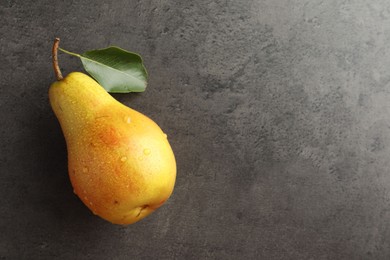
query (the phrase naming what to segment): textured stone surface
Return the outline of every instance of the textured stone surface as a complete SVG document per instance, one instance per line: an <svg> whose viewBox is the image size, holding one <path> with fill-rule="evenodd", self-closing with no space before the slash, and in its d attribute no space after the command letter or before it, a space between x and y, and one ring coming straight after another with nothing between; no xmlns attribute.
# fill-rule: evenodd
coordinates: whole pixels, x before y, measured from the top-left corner
<svg viewBox="0 0 390 260"><path fill-rule="evenodd" d="M188 1L79 1L23 1L5 0L0 2L0 97L0 259L51 259L55 257L65 259L384 259L390 258L390 11L390 2L385 0L327 1L312 0ZM178 175L175 192L167 204L147 219L128 227L114 226L92 215L73 193L67 176L65 143L58 124L48 104L47 91L54 78L50 61L50 49L54 36L61 36L63 48L76 52L116 45L142 54L150 76L148 90L141 94L114 95L118 100L148 115L156 121L168 135L177 157ZM61 54L60 60L64 74L81 69L80 61Z"/></svg>

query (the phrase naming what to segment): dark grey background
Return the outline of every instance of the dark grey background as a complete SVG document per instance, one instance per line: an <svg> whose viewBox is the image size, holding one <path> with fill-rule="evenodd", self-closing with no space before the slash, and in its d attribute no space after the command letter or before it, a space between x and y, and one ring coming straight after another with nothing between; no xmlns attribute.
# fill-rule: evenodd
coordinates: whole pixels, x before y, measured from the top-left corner
<svg viewBox="0 0 390 260"><path fill-rule="evenodd" d="M390 259L390 2L386 0L327 1L299 0L149 1L27 1L1 0L0 5L0 96L0 259L51 259L55 257L68 259ZM51 66L50 49L54 36L61 37L63 48L77 52L115 45L142 54L150 76L148 90L141 94L114 95L118 100L154 119L168 135L177 158L178 172L176 188L169 202L154 214L139 223L126 227L112 225L92 215L73 193L67 176L66 149L62 133L48 103L48 87L55 80ZM60 61L64 74L82 69L80 62L74 58L61 54Z"/></svg>

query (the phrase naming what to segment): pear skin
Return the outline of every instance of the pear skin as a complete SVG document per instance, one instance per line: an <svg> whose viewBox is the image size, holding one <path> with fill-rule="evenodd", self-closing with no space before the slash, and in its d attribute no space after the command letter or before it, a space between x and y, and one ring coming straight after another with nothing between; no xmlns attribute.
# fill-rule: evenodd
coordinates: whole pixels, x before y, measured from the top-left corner
<svg viewBox="0 0 390 260"><path fill-rule="evenodd" d="M55 114L59 121L66 140L68 155L68 169L70 178L74 191L87 207L95 214L112 223L125 225L137 222L150 214L164 203L170 196L174 187L176 176L176 164L174 155L166 136L157 124L144 115L120 103L109 94L92 78L80 72L73 72L61 80L53 83L49 90L50 103Z"/></svg>

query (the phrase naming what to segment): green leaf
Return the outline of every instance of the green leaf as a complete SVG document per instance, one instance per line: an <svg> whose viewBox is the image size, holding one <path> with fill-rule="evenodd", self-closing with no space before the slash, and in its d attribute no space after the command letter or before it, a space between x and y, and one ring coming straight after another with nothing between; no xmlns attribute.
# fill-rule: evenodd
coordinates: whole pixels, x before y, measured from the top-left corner
<svg viewBox="0 0 390 260"><path fill-rule="evenodd" d="M138 54L129 52L118 47L111 46L107 48L88 51L81 54L70 52L60 48L60 50L66 53L80 58L86 71L103 87L109 92L114 93L142 92L145 90L147 83L147 73L143 63L142 59Z"/></svg>

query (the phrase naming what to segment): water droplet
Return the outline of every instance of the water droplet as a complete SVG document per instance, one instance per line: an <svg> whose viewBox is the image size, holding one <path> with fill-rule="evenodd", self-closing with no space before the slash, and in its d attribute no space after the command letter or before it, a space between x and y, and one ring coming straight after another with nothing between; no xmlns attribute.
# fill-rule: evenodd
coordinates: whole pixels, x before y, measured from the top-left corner
<svg viewBox="0 0 390 260"><path fill-rule="evenodd" d="M147 148L143 150L143 152L145 155L149 155L151 152L151 150Z"/></svg>
<svg viewBox="0 0 390 260"><path fill-rule="evenodd" d="M126 158L128 157L125 156L121 157L120 161L121 160L123 162L124 162L128 159Z"/></svg>
<svg viewBox="0 0 390 260"><path fill-rule="evenodd" d="M88 168L86 167L83 168L83 173L87 173L88 172Z"/></svg>
<svg viewBox="0 0 390 260"><path fill-rule="evenodd" d="M125 116L124 118L125 122L129 124L130 122L131 124L131 118L129 116Z"/></svg>
<svg viewBox="0 0 390 260"><path fill-rule="evenodd" d="M94 211L91 212L95 215L96 215L98 214Z"/></svg>
<svg viewBox="0 0 390 260"><path fill-rule="evenodd" d="M94 204L91 202L88 203L92 206Z"/></svg>
<svg viewBox="0 0 390 260"><path fill-rule="evenodd" d="M167 134L164 133L163 135L166 139L167 138Z"/></svg>

